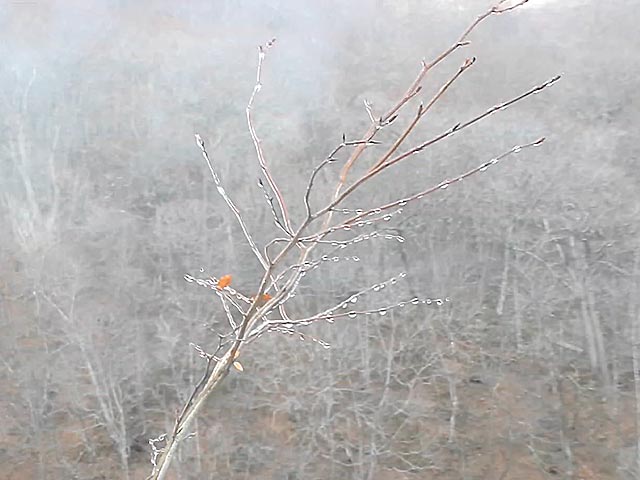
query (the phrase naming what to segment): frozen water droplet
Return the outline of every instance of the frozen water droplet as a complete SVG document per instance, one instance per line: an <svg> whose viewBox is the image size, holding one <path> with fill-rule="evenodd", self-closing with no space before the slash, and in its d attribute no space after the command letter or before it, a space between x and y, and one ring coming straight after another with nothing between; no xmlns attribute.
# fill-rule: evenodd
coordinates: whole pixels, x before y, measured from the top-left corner
<svg viewBox="0 0 640 480"><path fill-rule="evenodd" d="M403 206L407 205L407 201L401 201L399 204L399 206ZM402 210L397 211L399 212Z"/></svg>
<svg viewBox="0 0 640 480"><path fill-rule="evenodd" d="M401 302L397 305L401 308L403 308L406 304L406 302Z"/></svg>
<svg viewBox="0 0 640 480"><path fill-rule="evenodd" d="M343 308L343 309L348 307L348 303L344 302L346 303L341 304L340 307Z"/></svg>
<svg viewBox="0 0 640 480"><path fill-rule="evenodd" d="M205 270L204 267L200 267L200 272L203 273L204 273Z"/></svg>
<svg viewBox="0 0 640 480"><path fill-rule="evenodd" d="M363 210L361 209L356 209L355 211L356 215L357 213L358 215L363 213Z"/></svg>
<svg viewBox="0 0 640 480"><path fill-rule="evenodd" d="M339 257L335 256L332 259L333 262L337 262L341 259Z"/></svg>
<svg viewBox="0 0 640 480"><path fill-rule="evenodd" d="M351 226L350 225L346 225L342 228L346 231L347 231L351 230Z"/></svg>
<svg viewBox="0 0 640 480"><path fill-rule="evenodd" d="M481 172L483 172L487 170L488 166L486 165L484 166L483 166L478 170Z"/></svg>
<svg viewBox="0 0 640 480"><path fill-rule="evenodd" d="M442 306L443 302L441 299L437 299L436 302L436 304L440 306L441 304Z"/></svg>
<svg viewBox="0 0 640 480"><path fill-rule="evenodd" d="M358 297L357 296L353 296L348 300L352 303L356 303L358 301Z"/></svg>
<svg viewBox="0 0 640 480"><path fill-rule="evenodd" d="M445 302L449 302L450 300L449 296L448 298L447 296L445 299Z"/></svg>
<svg viewBox="0 0 640 480"><path fill-rule="evenodd" d="M390 281L391 284L394 285L397 283L397 278L392 278Z"/></svg>
<svg viewBox="0 0 640 480"><path fill-rule="evenodd" d="M361 221L360 221L355 224L359 227L363 227L365 224L365 222Z"/></svg>
<svg viewBox="0 0 640 480"><path fill-rule="evenodd" d="M338 242L332 242L331 244L332 246L337 247L339 245Z"/></svg>
<svg viewBox="0 0 640 480"><path fill-rule="evenodd" d="M448 188L449 184L450 183L443 183L440 187L440 189L444 189Z"/></svg>
<svg viewBox="0 0 640 480"><path fill-rule="evenodd" d="M373 287L373 291L376 292L378 292L380 289L380 285L374 285Z"/></svg>
<svg viewBox="0 0 640 480"><path fill-rule="evenodd" d="M430 305L432 302L432 300L430 299L426 299L425 302L426 304Z"/></svg>
<svg viewBox="0 0 640 480"><path fill-rule="evenodd" d="M414 305L420 304L418 303L420 302L419 298L415 297L409 301Z"/></svg>
<svg viewBox="0 0 640 480"><path fill-rule="evenodd" d="M358 256L354 256L353 255L352 260L356 262L360 261L360 258Z"/></svg>
<svg viewBox="0 0 640 480"><path fill-rule="evenodd" d="M384 221L388 221L391 220L392 216L388 214L384 216L383 219Z"/></svg>
<svg viewBox="0 0 640 480"><path fill-rule="evenodd" d="M406 272L401 272L398 276L401 278L405 278L407 274Z"/></svg>
<svg viewBox="0 0 640 480"><path fill-rule="evenodd" d="M513 148L513 153L517 153L516 154L521 152L522 148L523 147L518 146Z"/></svg>
<svg viewBox="0 0 640 480"><path fill-rule="evenodd" d="M405 239L401 236L397 236L396 239L399 243L404 243Z"/></svg>
<svg viewBox="0 0 640 480"><path fill-rule="evenodd" d="M323 261L327 261L329 258L329 256L327 255L322 255L321 260Z"/></svg>
<svg viewBox="0 0 640 480"><path fill-rule="evenodd" d="M383 316L387 314L387 310L383 308L381 309L379 309L378 312L379 315Z"/></svg>
<svg viewBox="0 0 640 480"><path fill-rule="evenodd" d="M354 311L352 311L348 313L348 317L353 318L355 318L357 315L358 314Z"/></svg>

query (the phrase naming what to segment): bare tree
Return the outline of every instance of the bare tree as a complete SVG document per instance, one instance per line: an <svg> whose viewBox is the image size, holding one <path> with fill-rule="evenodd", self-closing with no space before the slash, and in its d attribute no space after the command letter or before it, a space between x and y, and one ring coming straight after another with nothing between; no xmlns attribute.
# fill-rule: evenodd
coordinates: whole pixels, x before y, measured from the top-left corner
<svg viewBox="0 0 640 480"><path fill-rule="evenodd" d="M148 478L154 480L164 479L182 441L192 435L191 426L211 394L234 367L243 370L239 357L244 349L267 333L280 333L306 339L328 348L328 343L305 332L305 328L315 323L385 314L408 305L443 305L449 298L423 298L419 296L373 308L358 308L364 297L392 286L406 277L404 272L360 290L353 290L337 304L308 315L298 314L294 301L302 281L315 270L333 262L361 260L358 256L346 255L350 247L377 240L404 242L403 236L384 231L380 226L402 213L403 208L437 194L519 152L542 144L545 138L531 139L478 164L468 171L413 192L404 192L402 187L390 188L396 197L387 203L364 206L360 196L356 202L354 194L396 165L423 152L430 147L554 84L560 77L556 76L514 97L455 124L429 139L407 147L410 136L420 123L460 77L475 65L475 58L467 58L427 100L420 100L426 76L455 52L469 45L469 35L487 18L514 10L528 1L501 0L472 22L456 41L430 62L424 61L417 76L400 98L384 113L375 112L372 105L365 101L364 107L370 121L369 129L359 138L350 141L344 134L338 145L310 172L302 200L302 218L297 223L294 218L294 208L285 197L269 167L253 118L255 101L262 87L262 71L266 53L274 44L274 40L259 48L256 81L246 109L246 119L262 175L258 183L263 192L274 223L281 233L261 246L251 233L244 216L223 185L218 165L202 137L196 133L195 138L218 192L232 212L253 255L263 271L261 280L253 292L242 293L234 288L232 275L206 276L185 275L185 280L212 290L220 298L227 324L225 333L218 333L218 346L214 352L194 344L197 353L207 362L204 373L177 414L171 431L151 440L153 470ZM451 404L449 440L454 441L458 408L457 380L453 364L447 363L443 353ZM328 198L319 186L319 174L341 161L340 153L352 149L344 162L337 181ZM415 111L393 141L376 154L383 143L378 139L380 132L396 122L401 123L400 115L417 102ZM378 444L374 436L367 448L389 450L388 446ZM362 456L351 457L352 448L348 448L346 461L361 460ZM374 466L361 463L363 477ZM376 156L365 164L365 153L372 150Z"/></svg>

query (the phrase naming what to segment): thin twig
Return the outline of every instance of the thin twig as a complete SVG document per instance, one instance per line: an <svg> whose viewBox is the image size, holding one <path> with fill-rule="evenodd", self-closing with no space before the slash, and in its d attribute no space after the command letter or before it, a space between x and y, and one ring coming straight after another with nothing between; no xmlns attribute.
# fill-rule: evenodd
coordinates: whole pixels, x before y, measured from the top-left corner
<svg viewBox="0 0 640 480"><path fill-rule="evenodd" d="M443 95L452 84L468 69L475 63L476 59L474 56L473 58L465 60L456 73L445 83L424 107L421 103L417 113L414 119L405 130L398 138L386 153L370 168L370 172L378 168L387 161L404 142L409 135L414 129L418 123L424 116Z"/></svg>
<svg viewBox="0 0 640 480"><path fill-rule="evenodd" d="M252 114L253 104L258 93L262 87L261 78L263 63L267 50L275 44L275 37L264 46L259 46L258 62L256 76L256 82L248 103L246 109L246 113L247 123L261 169L268 183L276 198L283 217L285 232L291 234L292 229L285 201L275 181L272 176L265 159L263 150L261 145L261 141L258 136L253 123ZM279 222L276 214L276 222Z"/></svg>
<svg viewBox="0 0 640 480"><path fill-rule="evenodd" d="M539 85L538 85L510 100L490 108L484 112L463 123L459 123L437 136L384 163L374 170L368 172L355 182L348 187L329 204L325 207L314 214L314 218L321 216L333 209L357 188L384 170L438 142L478 122L492 114L498 111L503 110L516 103L551 86L562 77L559 75Z"/></svg>
<svg viewBox="0 0 640 480"><path fill-rule="evenodd" d="M389 111L382 117L383 122L395 115L419 92L422 87L422 83L427 73L458 49L470 43L467 39L474 29L487 18L493 15L498 15L513 10L526 3L529 0L521 0L508 7L500 7L506 0L500 0L498 3L476 18L467 28L456 41L429 63L423 61L421 69L417 76L397 103L391 107ZM365 149L365 146L361 146L353 152L352 156L345 165L341 173L339 186L336 190L337 194L346 181L347 176L350 170ZM377 130L372 126L362 138L363 140L372 139Z"/></svg>
<svg viewBox="0 0 640 480"><path fill-rule="evenodd" d="M223 198L236 218L241 228L243 233L251 248L254 254L257 258L264 269L266 270L270 267L268 263L263 257L250 234L244 221L238 209L224 189L215 169L214 169L208 153L206 149L204 141L199 134L195 133L196 142L208 166L218 192Z"/></svg>

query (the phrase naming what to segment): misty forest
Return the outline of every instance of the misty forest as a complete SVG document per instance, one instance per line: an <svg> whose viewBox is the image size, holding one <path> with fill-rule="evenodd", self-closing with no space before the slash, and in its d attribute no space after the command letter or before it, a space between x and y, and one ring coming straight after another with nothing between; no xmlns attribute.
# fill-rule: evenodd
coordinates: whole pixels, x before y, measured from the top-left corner
<svg viewBox="0 0 640 480"><path fill-rule="evenodd" d="M634 110L640 105L639 0L251 0L2 0L0 10L0 480L241 480L413 480L631 480L640 478L640 179Z"/></svg>

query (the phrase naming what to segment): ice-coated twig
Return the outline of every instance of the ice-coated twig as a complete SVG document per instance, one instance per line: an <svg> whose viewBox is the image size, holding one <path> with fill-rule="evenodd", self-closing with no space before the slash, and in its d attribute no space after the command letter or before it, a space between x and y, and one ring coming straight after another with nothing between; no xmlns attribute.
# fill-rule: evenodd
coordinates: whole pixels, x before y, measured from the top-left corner
<svg viewBox="0 0 640 480"><path fill-rule="evenodd" d="M364 106L367 113L372 124L377 125L380 123L374 116L371 103L366 99L364 99Z"/></svg>
<svg viewBox="0 0 640 480"><path fill-rule="evenodd" d="M438 142L476 123L497 111L503 110L516 103L551 86L559 80L562 76L558 75L548 80L505 102L490 108L484 112L463 123L458 123L443 133L382 164L378 167L370 171L365 174L339 194L325 207L313 214L314 219L331 212L355 190L370 179L384 170Z"/></svg>
<svg viewBox="0 0 640 480"><path fill-rule="evenodd" d="M341 241L333 239L329 240L320 240L328 234L341 231L347 232L357 228L362 228L374 225L376 223L390 221L394 216L402 213L404 209L400 208L392 212L384 212L379 208L375 208L367 211L365 219L360 216L366 211L359 209L354 211L358 217L358 221L354 222L351 218L308 237L303 237L300 241L304 243L310 242L327 243L333 246L348 245L375 238L383 238L389 240L395 239L401 243L404 243L404 237L398 236L390 235L375 231L365 234L359 235L350 239ZM407 205L404 202L400 207ZM375 216L382 214L381 216Z"/></svg>
<svg viewBox="0 0 640 480"><path fill-rule="evenodd" d="M256 82L248 103L246 109L246 116L248 128L252 139L260 167L266 179L270 189L272 190L277 200L280 211L281 211L284 224L282 227L286 233L291 234L292 229L285 201L268 167L261 144L261 141L258 136L253 123L252 112L255 99L262 87L262 69L267 50L275 44L275 37L264 46L259 46L257 70L256 73ZM277 215L274 215L277 223L280 224Z"/></svg>
<svg viewBox="0 0 640 480"><path fill-rule="evenodd" d="M343 133L342 141L338 146L333 149L329 155L312 170L304 195L304 203L306 210L307 218L311 217L310 196L314 181L320 170L327 165L336 161L337 159L335 156L338 152L344 148L351 146L357 146L366 144L369 145L379 145L380 142L373 140L365 140L347 141L345 136Z"/></svg>
<svg viewBox="0 0 640 480"><path fill-rule="evenodd" d="M229 308L229 306L224 295L218 292L218 295L220 299L228 321L231 328L235 331L238 327Z"/></svg>
<svg viewBox="0 0 640 480"><path fill-rule="evenodd" d="M333 317L335 312L356 302L362 296L368 293L382 291L387 285L395 285L398 280L406 277L406 272L401 272L400 274L385 281L374 284L349 296L348 298L338 302L335 306L325 310L310 317L296 320L289 319L285 320L268 320L261 322L261 324L252 329L247 339L252 339L264 333L269 327L269 325L295 325L304 326L316 321L323 320L327 320Z"/></svg>
<svg viewBox="0 0 640 480"><path fill-rule="evenodd" d="M197 144L207 164L215 184L218 192L222 197L236 218L241 228L245 238L249 244L252 251L264 269L267 270L269 266L267 261L263 257L249 232L247 227L237 207L226 192L214 167L205 146L205 142L197 132L194 136Z"/></svg>
<svg viewBox="0 0 640 480"><path fill-rule="evenodd" d="M157 462L158 456L164 451L163 447L158 448L157 444L165 441L168 434L164 433L156 438L151 438L148 440L151 450L151 456L150 460L153 467L151 475L147 479L151 479L156 472L158 467Z"/></svg>
<svg viewBox="0 0 640 480"><path fill-rule="evenodd" d="M370 169L371 172L387 161L404 142L409 135L415 128L418 123L442 97L452 84L467 70L475 63L476 59L475 57L466 59L453 76L443 84L437 92L426 105L420 104L418 111L412 122L406 127L404 131L397 139L389 149Z"/></svg>
<svg viewBox="0 0 640 480"><path fill-rule="evenodd" d="M422 66L417 76L407 89L403 95L389 110L386 114L381 117L382 123L386 122L390 119L397 115L400 110L422 89L422 84L427 74L439 64L457 50L469 44L468 37L475 29L480 24L486 19L493 15L498 15L515 9L526 3L529 0L520 0L509 6L502 6L507 0L501 0L475 19L460 36L456 41L430 62L422 61ZM334 198L338 196L347 179L347 176L353 165L362 154L367 145L365 144L354 150L351 156L343 168L340 177L340 181L334 194ZM372 140L379 129L372 125L366 133L361 138L364 140Z"/></svg>
<svg viewBox="0 0 640 480"><path fill-rule="evenodd" d="M291 233L283 224L279 218L278 214L275 208L273 201L274 200L267 190L261 179L258 179L257 183L260 188L261 189L266 200L269 205L272 216L273 216L275 225L283 231L290 239Z"/></svg>
<svg viewBox="0 0 640 480"><path fill-rule="evenodd" d="M461 131L466 128L480 121L498 111L502 111L518 102L551 86L562 78L559 74L550 79L503 103L493 106L482 113L463 123L456 124L441 134L421 144L398 156L384 164L376 168L372 173L377 173L388 167L397 163L414 154L419 152L441 140Z"/></svg>
<svg viewBox="0 0 640 480"><path fill-rule="evenodd" d="M299 333L298 328L308 326L319 321L325 321L333 324L335 320L346 317L353 318L364 315L376 315L384 316L391 310L403 308L408 305L430 305L441 306L450 301L449 297L441 298L432 298L420 299L418 296L411 299L372 309L358 310L349 310L337 313L334 311L327 315L309 317L292 320L271 320L256 327L248 336L247 341L251 341L256 338L269 331L274 331L284 333ZM341 307L345 308L349 305L342 304Z"/></svg>
<svg viewBox="0 0 640 480"><path fill-rule="evenodd" d="M445 190L451 185L461 181L477 173L486 171L490 167L496 164L501 160L513 154L515 154L527 148L539 146L545 141L544 136L534 141L524 144L514 146L509 150L451 179L447 179L442 181L436 185L412 195L364 211L348 219L343 221L341 225L351 225L360 221L370 215L375 215L395 208L402 207L413 201L419 200L439 190ZM335 231L335 227L332 227L317 233L317 236L321 238Z"/></svg>

